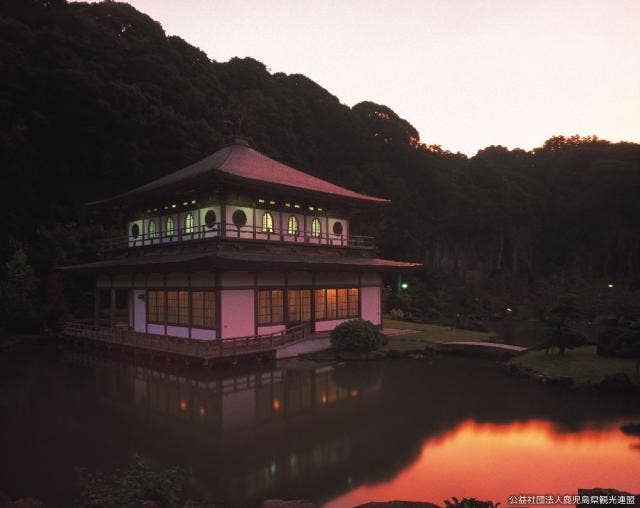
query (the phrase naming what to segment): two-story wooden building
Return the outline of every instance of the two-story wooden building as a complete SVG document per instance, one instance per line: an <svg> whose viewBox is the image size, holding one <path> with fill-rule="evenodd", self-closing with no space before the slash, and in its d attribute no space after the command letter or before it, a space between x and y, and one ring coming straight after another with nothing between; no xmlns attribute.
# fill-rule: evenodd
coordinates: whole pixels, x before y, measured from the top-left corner
<svg viewBox="0 0 640 508"><path fill-rule="evenodd" d="M103 324L148 335L212 341L241 337L254 337L283 332L290 328L306 324L311 332L329 331L345 320L359 318L381 325L381 275L382 271L414 268L417 264L375 258L374 238L353 235L349 218L355 211L366 212L388 204L387 200L358 193L309 175L272 159L254 149L244 139L236 139L213 154L185 168L120 195L89 205L102 213L118 212L130 217L124 234L105 243L105 258L98 262L65 268L94 272L96 276L95 326Z"/></svg>

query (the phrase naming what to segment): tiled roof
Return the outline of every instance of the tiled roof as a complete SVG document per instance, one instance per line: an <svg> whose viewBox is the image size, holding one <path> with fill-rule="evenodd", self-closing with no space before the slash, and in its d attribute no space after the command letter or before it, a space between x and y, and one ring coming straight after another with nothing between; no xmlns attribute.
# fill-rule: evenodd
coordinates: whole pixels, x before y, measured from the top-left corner
<svg viewBox="0 0 640 508"><path fill-rule="evenodd" d="M64 267L59 268L66 271L99 271L103 269L130 271L137 268L149 271L162 266L178 265L184 263L194 263L202 267L211 268L221 267L228 268L243 268L254 267L260 264L266 264L303 270L307 269L346 270L391 271L413 269L420 267L420 263L403 262L376 258L337 256L310 256L302 254L283 255L279 253L261 252L216 252L218 253L165 254L143 255Z"/></svg>
<svg viewBox="0 0 640 508"><path fill-rule="evenodd" d="M265 183L295 189L300 189L311 192L345 198L362 202L375 203L388 203L388 200L359 193L331 183L288 166L269 157L251 147L243 140L238 139L205 158L180 170L110 199L92 203L90 205L107 202L122 197L144 193L173 185L183 181L198 177L210 172L216 172L223 176L259 183Z"/></svg>

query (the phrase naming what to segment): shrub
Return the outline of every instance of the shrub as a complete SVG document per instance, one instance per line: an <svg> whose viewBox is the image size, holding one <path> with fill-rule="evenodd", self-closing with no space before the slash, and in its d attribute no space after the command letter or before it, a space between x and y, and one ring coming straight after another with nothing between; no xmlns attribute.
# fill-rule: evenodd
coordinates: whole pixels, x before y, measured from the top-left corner
<svg viewBox="0 0 640 508"><path fill-rule="evenodd" d="M369 321L356 319L347 321L340 324L332 331L330 336L332 345L337 349L342 350L364 352L374 351L382 345L383 341L383 335L375 325Z"/></svg>
<svg viewBox="0 0 640 508"><path fill-rule="evenodd" d="M560 355L563 355L566 349L571 349L580 346L585 345L587 342L586 338L581 334L565 326L552 326L547 329L545 333L545 340L544 345L548 350L552 350L556 346Z"/></svg>
<svg viewBox="0 0 640 508"><path fill-rule="evenodd" d="M393 308L389 313L390 318L394 320L403 320L404 318L404 313L401 309L397 308Z"/></svg>
<svg viewBox="0 0 640 508"><path fill-rule="evenodd" d="M598 342L597 353L602 356L609 356L636 359L636 372L640 372L640 328L636 323L632 323L628 328L610 328L601 333L598 338Z"/></svg>
<svg viewBox="0 0 640 508"><path fill-rule="evenodd" d="M93 473L83 469L77 469L81 492L81 506L108 508L140 503L147 501L153 501L163 508L178 508L184 502L186 488L191 474L189 470L173 467L158 471L152 469L147 461L140 455L134 454L130 463L124 470L118 470L108 476L99 472Z"/></svg>

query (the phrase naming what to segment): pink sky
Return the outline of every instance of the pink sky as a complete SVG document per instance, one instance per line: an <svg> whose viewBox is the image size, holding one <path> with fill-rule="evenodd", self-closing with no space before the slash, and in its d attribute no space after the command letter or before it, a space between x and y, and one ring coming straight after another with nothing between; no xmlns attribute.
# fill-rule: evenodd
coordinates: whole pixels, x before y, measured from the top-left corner
<svg viewBox="0 0 640 508"><path fill-rule="evenodd" d="M206 52L214 60L225 61L234 56L249 56L263 62L272 72L301 73L312 79L350 106L366 99L386 105L418 128L422 141L472 155L480 148L493 144L531 149L554 134L592 134L611 140L640 141L640 1L518 0L475 1L451 0L371 0L311 1L283 0L128 0L134 7L161 22L167 33L177 35Z"/></svg>

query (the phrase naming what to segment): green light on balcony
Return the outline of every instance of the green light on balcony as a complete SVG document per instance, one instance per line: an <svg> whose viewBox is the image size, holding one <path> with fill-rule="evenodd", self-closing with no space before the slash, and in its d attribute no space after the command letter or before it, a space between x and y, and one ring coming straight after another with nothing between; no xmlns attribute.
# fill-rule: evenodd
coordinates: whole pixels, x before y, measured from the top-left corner
<svg viewBox="0 0 640 508"><path fill-rule="evenodd" d="M406 282L402 282L404 283L401 283L401 289L406 290L408 288L408 284Z"/></svg>

